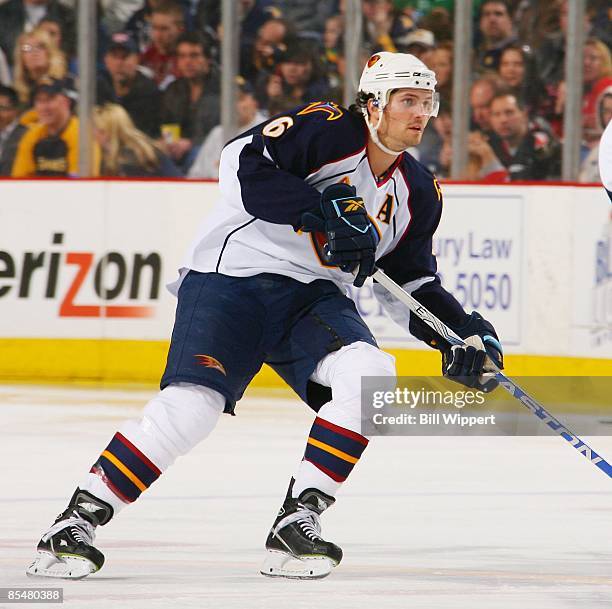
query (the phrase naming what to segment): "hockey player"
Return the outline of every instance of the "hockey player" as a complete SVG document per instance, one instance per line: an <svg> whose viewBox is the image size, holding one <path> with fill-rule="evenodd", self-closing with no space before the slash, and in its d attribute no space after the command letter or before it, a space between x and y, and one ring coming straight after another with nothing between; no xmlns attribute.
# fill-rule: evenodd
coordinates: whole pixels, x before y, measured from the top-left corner
<svg viewBox="0 0 612 609"><path fill-rule="evenodd" d="M419 143L429 118L436 115L438 105L434 73L412 55L381 52L371 57L361 75L357 104L349 111L332 103L314 102L272 119L238 136L223 149L220 164L221 201L196 237L173 290L178 294L176 318L160 393L145 406L142 420L125 422L79 485L67 507L39 542L37 557L27 571L31 575L77 578L99 570L105 557L93 545L95 527L106 524L153 483L180 455L184 455L211 432L222 412L233 413L237 400L264 362L271 366L317 414L298 468L266 541L266 558L260 572L272 576L310 578L325 577L342 559L342 549L321 537L320 514L334 503L336 494L369 443L361 433L360 380L363 375L386 377L394 387L395 369L393 357L381 350L344 289L351 283L360 288L376 264L467 340L464 348L441 343L425 324L404 314L406 327L417 337L441 351L444 375L474 388L490 390L497 384L490 374L492 363L502 368L502 350L492 325L475 312L469 315L439 283L431 239L441 217L442 195L436 179L405 150ZM403 312L392 298L383 295L383 302L399 320Z"/></svg>

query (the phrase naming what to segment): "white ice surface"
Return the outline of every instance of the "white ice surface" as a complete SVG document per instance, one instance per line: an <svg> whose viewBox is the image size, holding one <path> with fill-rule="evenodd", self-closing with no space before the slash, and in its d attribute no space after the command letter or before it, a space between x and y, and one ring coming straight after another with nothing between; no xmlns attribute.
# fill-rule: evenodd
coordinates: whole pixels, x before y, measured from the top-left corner
<svg viewBox="0 0 612 609"><path fill-rule="evenodd" d="M312 415L298 400L253 394L239 404L237 417L224 416L212 436L168 471L134 504L98 532L97 545L106 554L106 565L98 574L79 582L32 580L23 575L41 533L64 507L75 486L124 419L136 417L152 392L38 387L0 386L0 587L63 586L66 606L79 609L120 608L270 608L551 609L612 607L612 481L558 437L520 438L379 438L373 440L334 505L323 517L323 534L344 548L345 559L329 578L319 581L278 581L258 575L264 539L303 450ZM610 460L612 456L612 437L595 437L590 443Z"/></svg>

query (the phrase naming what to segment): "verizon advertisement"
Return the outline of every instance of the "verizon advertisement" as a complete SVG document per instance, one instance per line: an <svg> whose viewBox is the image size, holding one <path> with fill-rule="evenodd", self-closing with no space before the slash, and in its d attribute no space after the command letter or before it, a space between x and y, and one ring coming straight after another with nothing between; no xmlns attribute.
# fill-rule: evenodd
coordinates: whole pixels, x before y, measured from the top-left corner
<svg viewBox="0 0 612 609"><path fill-rule="evenodd" d="M218 196L217 183L68 181L20 182L2 181L0 187L0 338L55 338L168 340L172 327L176 299L164 287L174 280L186 249ZM610 334L610 216L604 193L597 188L446 185L444 189L445 209L433 246L443 283L468 311L477 310L494 323L509 352L608 358L612 357ZM358 308L383 346L422 348L389 319L366 283L363 289L351 291Z"/></svg>
<svg viewBox="0 0 612 609"><path fill-rule="evenodd" d="M175 279L182 254L193 234L194 226L205 216L217 191L216 184L136 183L85 182L81 183L45 182L43 190L38 183L5 183L0 184L3 194L0 205L2 215L0 252L0 336L30 338L40 337L63 338L166 339L171 331L175 300L165 289L165 284Z"/></svg>

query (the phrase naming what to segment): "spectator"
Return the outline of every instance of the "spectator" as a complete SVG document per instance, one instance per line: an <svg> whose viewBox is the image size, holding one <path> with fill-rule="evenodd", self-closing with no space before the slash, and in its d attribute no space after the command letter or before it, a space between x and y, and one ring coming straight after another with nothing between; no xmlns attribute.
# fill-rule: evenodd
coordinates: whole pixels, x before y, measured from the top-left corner
<svg viewBox="0 0 612 609"><path fill-rule="evenodd" d="M217 125L211 131L204 142L188 174L188 178L202 178L219 179L219 162L224 143L222 125ZM241 77L238 77L239 85L238 98L236 102L236 113L238 125L240 132L246 131L266 120L266 115L260 111L252 86Z"/></svg>
<svg viewBox="0 0 612 609"><path fill-rule="evenodd" d="M280 107L288 107L314 101L327 99L329 91L329 84L321 75L316 56L310 49L302 44L297 44L288 48L282 57L275 73L260 79L259 98L260 105L267 108L268 103L274 101Z"/></svg>
<svg viewBox="0 0 612 609"><path fill-rule="evenodd" d="M36 28L43 18L50 17L57 19L61 23L64 34L63 41L64 45L63 49L68 57L73 55L75 47L75 18L74 11L58 0L9 0L0 6L0 45L8 59L12 60L17 39L23 32L29 32Z"/></svg>
<svg viewBox="0 0 612 609"><path fill-rule="evenodd" d="M219 59L221 35L221 15L222 9L220 0L183 0L183 4L187 3L189 7L190 18L186 22L186 31L197 31L205 41L211 58L217 63ZM261 23L257 27L269 17L269 13L265 9L273 0L238 0L238 18L240 22L240 40L242 45L248 36L252 41L256 30L247 36L244 25L244 19L256 14L255 20L261 16ZM280 16L280 11L275 9L275 13Z"/></svg>
<svg viewBox="0 0 612 609"><path fill-rule="evenodd" d="M453 21L451 16L453 13L453 9L448 9L444 7L436 7L429 13L419 20L419 27L428 30L432 32L436 41L441 42L452 42L453 38Z"/></svg>
<svg viewBox="0 0 612 609"><path fill-rule="evenodd" d="M363 0L362 8L364 19L364 36L366 45L373 51L388 51L397 52L395 41L403 36L414 28L414 23L409 16L395 13L392 0Z"/></svg>
<svg viewBox="0 0 612 609"><path fill-rule="evenodd" d="M143 0L101 0L101 4L103 11L103 23L110 35L117 32L126 30L126 25L136 12L139 12L142 8Z"/></svg>
<svg viewBox="0 0 612 609"><path fill-rule="evenodd" d="M439 44L432 52L430 60L430 68L435 72L437 83L436 88L442 98L452 99L453 54L453 42L447 41Z"/></svg>
<svg viewBox="0 0 612 609"><path fill-rule="evenodd" d="M478 180L488 182L503 182L509 179L509 172L504 166L498 158L490 145L487 137L482 132L471 132L468 137L468 161L466 175L462 177L467 180Z"/></svg>
<svg viewBox="0 0 612 609"><path fill-rule="evenodd" d="M38 29L29 33L25 33L18 37L15 50L14 65L14 86L17 91L20 102L24 107L29 108L33 104L32 93L37 84L43 79L49 77L56 79L64 79L67 75L67 68L64 54L55 45L46 32Z"/></svg>
<svg viewBox="0 0 612 609"><path fill-rule="evenodd" d="M160 112L161 98L160 93L154 81L139 70L137 46L129 34L122 32L113 34L109 47L103 59L107 70L98 80L98 103L117 103L124 107L137 127L151 137L156 138L160 136Z"/></svg>
<svg viewBox="0 0 612 609"><path fill-rule="evenodd" d="M78 119L71 113L75 95L67 81L49 78L48 77L39 82L34 92L34 107L39 118L39 124L33 125L21 139L12 169L12 177L58 176L78 176Z"/></svg>
<svg viewBox="0 0 612 609"><path fill-rule="evenodd" d="M508 46L516 42L516 38L513 33L513 24L508 4L503 0L486 0L481 4L479 24L480 43L476 49L476 56L475 72L481 73L487 70L498 70L501 52Z"/></svg>
<svg viewBox="0 0 612 609"><path fill-rule="evenodd" d="M167 86L176 76L176 44L184 28L184 12L182 6L173 1L167 1L158 4L152 11L150 16L151 32L151 43L142 54L140 62L142 66L149 68L153 74L153 78L160 89L164 90Z"/></svg>
<svg viewBox="0 0 612 609"><path fill-rule="evenodd" d="M62 37L61 22L57 18L49 17L45 17L40 21L37 30L46 32L52 42L57 48L61 49L62 45L63 35Z"/></svg>
<svg viewBox="0 0 612 609"><path fill-rule="evenodd" d="M295 26L301 37L307 37L317 40L321 40L326 19L335 14L336 0L317 0L315 3L310 0L275 0L274 5L279 8L284 18Z"/></svg>
<svg viewBox="0 0 612 609"><path fill-rule="evenodd" d="M179 76L164 92L162 100L162 125L175 125L176 136L167 142L167 149L171 157L186 171L194 160L198 148L213 127L220 122L220 82L218 70L211 61L207 47L199 33L194 32L183 34L177 43L177 69Z"/></svg>
<svg viewBox="0 0 612 609"><path fill-rule="evenodd" d="M254 84L263 72L272 73L282 53L286 51L287 45L294 37L294 32L287 22L279 18L273 18L266 21L259 29L253 44L244 44L241 49L241 72L247 80Z"/></svg>
<svg viewBox="0 0 612 609"><path fill-rule="evenodd" d="M139 0L138 4L141 8L131 15L124 27L120 27L119 29L130 33L132 37L136 42L140 51L144 51L150 43L151 37L151 16L153 11L167 3L168 0L143 0ZM185 23L189 23L190 8L193 0L178 0L183 10L183 19ZM123 5L123 0L116 0L118 4Z"/></svg>
<svg viewBox="0 0 612 609"><path fill-rule="evenodd" d="M588 36L596 38L607 44L608 48L612 48L612 15L609 0L601 0L598 2L592 2L587 5L588 19Z"/></svg>
<svg viewBox="0 0 612 609"><path fill-rule="evenodd" d="M54 17L46 17L41 20L37 29L46 32L53 43L58 49L63 49L63 39L62 24L60 20ZM64 51L65 60L68 72L73 74L77 74L77 65L75 57L68 57Z"/></svg>
<svg viewBox="0 0 612 609"><path fill-rule="evenodd" d="M418 58L429 67L431 67L432 56L435 46L435 38L431 31L423 29L415 29L400 37L395 39L397 51L412 54Z"/></svg>
<svg viewBox="0 0 612 609"><path fill-rule="evenodd" d="M507 47L501 52L498 73L501 81L505 88L519 98L527 108L528 114L531 115L537 114L539 97L541 92L541 87L532 66L531 55L527 49L515 44Z"/></svg>
<svg viewBox="0 0 612 609"><path fill-rule="evenodd" d="M447 177L450 173L450 166L452 155L451 143L452 137L452 118L450 102L450 98L441 97L440 104L437 117L433 118L430 123L426 128L419 146L418 145L419 156L419 160L433 173L440 177Z"/></svg>
<svg viewBox="0 0 612 609"><path fill-rule="evenodd" d="M508 171L511 181L520 180L542 180L559 178L560 170L560 146L552 134L529 122L525 106L512 94L501 92L495 95L491 103L491 122L492 132L489 139L489 143L496 157Z"/></svg>
<svg viewBox="0 0 612 609"><path fill-rule="evenodd" d="M97 142L101 150L101 167L100 174L104 176L137 177L179 177L183 176L168 156L144 133L136 128L128 114L123 107L117 104L106 104L95 108L93 113L94 133Z"/></svg>
<svg viewBox="0 0 612 609"><path fill-rule="evenodd" d="M597 106L596 120L597 122L597 138L592 138L590 142L590 150L581 164L579 179L580 182L600 182L599 159L599 151L601 136L609 122L612 120L612 84L601 93Z"/></svg>
<svg viewBox="0 0 612 609"><path fill-rule="evenodd" d="M542 91L539 99L538 114L549 122L558 136L562 136L563 128L563 113L565 98L564 70L565 66L565 49L568 24L568 12L569 8L567 0L559 0L559 29L545 37L541 46L536 53L537 74L542 83ZM591 24L592 8L585 13L585 31L591 34L599 28ZM590 67L585 65L585 71L589 71Z"/></svg>
<svg viewBox="0 0 612 609"><path fill-rule="evenodd" d="M490 105L493 98L500 89L500 84L498 80L490 76L485 76L473 82L470 90L471 124L471 129L480 131L486 133L491 130L490 115L491 112Z"/></svg>
<svg viewBox="0 0 612 609"><path fill-rule="evenodd" d="M240 0L241 30L241 38L244 43L252 43L255 39L259 28L268 20L272 18L282 18L282 12L274 4L273 0ZM198 14L204 11L204 5L212 3L218 7L220 6L218 0L200 0L198 10Z"/></svg>
<svg viewBox="0 0 612 609"><path fill-rule="evenodd" d="M536 65L538 74L545 86L552 86L556 87L564 78L565 44L568 22L568 4L567 0L558 0L559 20L559 27L544 37L541 44L536 53ZM553 90L551 89L548 94Z"/></svg>
<svg viewBox="0 0 612 609"><path fill-rule="evenodd" d="M323 36L323 50L322 61L327 79L331 89L339 89L342 85L342 78L340 72L344 70L339 65L343 57L343 42L344 18L340 15L334 15L326 20Z"/></svg>
<svg viewBox="0 0 612 609"><path fill-rule="evenodd" d="M19 106L17 92L12 88L0 85L0 176L10 176L12 167L17 151L18 145L27 128L19 123L18 119L19 115Z"/></svg>
<svg viewBox="0 0 612 609"><path fill-rule="evenodd" d="M521 0L518 4L515 11L513 20L516 26L517 36L523 45L527 46L534 49L539 49L543 43L551 34L559 32L561 24L561 0ZM567 12L564 18L567 19Z"/></svg>
<svg viewBox="0 0 612 609"><path fill-rule="evenodd" d="M582 108L583 118L583 137L587 142L598 141L602 134L598 126L597 113L601 97L606 90L612 86L612 58L610 50L602 41L590 37L585 43L583 57L583 73L584 91Z"/></svg>

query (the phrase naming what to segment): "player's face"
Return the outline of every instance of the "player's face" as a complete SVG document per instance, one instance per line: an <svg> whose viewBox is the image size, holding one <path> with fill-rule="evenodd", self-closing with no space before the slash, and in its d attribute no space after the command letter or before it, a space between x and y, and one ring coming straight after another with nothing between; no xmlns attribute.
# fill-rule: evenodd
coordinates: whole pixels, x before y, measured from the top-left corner
<svg viewBox="0 0 612 609"><path fill-rule="evenodd" d="M502 139L511 139L521 134L526 129L526 114L519 107L513 95L507 95L506 96L494 99L491 105L491 125L494 132Z"/></svg>
<svg viewBox="0 0 612 609"><path fill-rule="evenodd" d="M402 150L419 144L430 116L433 99L431 91L416 89L400 89L392 94L384 110L384 116L378 131L378 135L384 145L394 150ZM372 118L378 120L377 116Z"/></svg>
<svg viewBox="0 0 612 609"><path fill-rule="evenodd" d="M105 56L105 64L109 72L114 80L123 81L128 81L134 78L136 74L138 66L138 55L122 49L115 49L108 52Z"/></svg>
<svg viewBox="0 0 612 609"><path fill-rule="evenodd" d="M308 61L285 61L280 64L279 68L282 76L286 83L291 86L301 85L307 83L312 73L312 64Z"/></svg>
<svg viewBox="0 0 612 609"><path fill-rule="evenodd" d="M474 85L470 94L470 105L472 109L472 116L474 121L480 129L486 131L490 129L490 104L494 94L493 89L489 86L485 84L480 84L478 83Z"/></svg>
<svg viewBox="0 0 612 609"><path fill-rule="evenodd" d="M179 74L183 77L190 79L200 77L208 72L209 64L208 60L199 44L180 43L177 49L177 67Z"/></svg>
<svg viewBox="0 0 612 609"><path fill-rule="evenodd" d="M592 82L596 80L601 76L603 61L601 55L596 47L592 45L587 45L584 50L583 63L583 77L585 82Z"/></svg>
<svg viewBox="0 0 612 609"><path fill-rule="evenodd" d="M67 105L67 100L63 95L44 92L40 92L35 96L34 106L40 121L43 124L52 126L62 122L65 118Z"/></svg>
<svg viewBox="0 0 612 609"><path fill-rule="evenodd" d="M522 55L517 49L510 49L505 51L502 55L499 68L499 73L502 79L512 87L516 87L522 83L524 78L525 68Z"/></svg>
<svg viewBox="0 0 612 609"><path fill-rule="evenodd" d="M45 44L34 37L30 37L25 39L20 49L24 66L29 71L44 70L48 68L50 59L48 50Z"/></svg>
<svg viewBox="0 0 612 609"><path fill-rule="evenodd" d="M509 37L512 32L512 22L507 10L502 2L488 2L482 9L480 21L480 28L482 33L486 36L494 40L500 40Z"/></svg>
<svg viewBox="0 0 612 609"><path fill-rule="evenodd" d="M236 107L239 125L242 126L246 125L252 121L256 114L258 106L254 96L250 93L239 93L237 102L236 103Z"/></svg>
<svg viewBox="0 0 612 609"><path fill-rule="evenodd" d="M156 47L163 52L167 52L171 50L182 31L182 27L172 15L168 15L161 13L153 13L151 17L151 38Z"/></svg>
<svg viewBox="0 0 612 609"><path fill-rule="evenodd" d="M446 84L450 80L452 73L452 57L450 51L447 49L437 49L432 53L431 62L431 69L436 73L437 86L440 87Z"/></svg>

